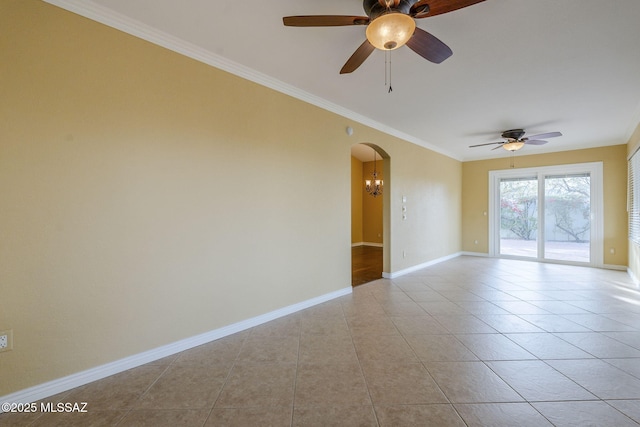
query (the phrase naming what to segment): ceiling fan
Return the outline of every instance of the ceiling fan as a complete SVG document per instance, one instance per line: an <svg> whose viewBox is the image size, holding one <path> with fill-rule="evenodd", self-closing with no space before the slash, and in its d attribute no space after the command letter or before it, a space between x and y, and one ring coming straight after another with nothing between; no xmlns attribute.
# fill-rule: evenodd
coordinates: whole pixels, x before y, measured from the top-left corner
<svg viewBox="0 0 640 427"><path fill-rule="evenodd" d="M525 138L525 131L522 129L511 129L503 132L501 136L506 139L505 141L486 143L469 146L469 148L491 145L498 145L494 150L501 147L508 151L516 151L520 149L525 145L542 145L548 143L545 139L562 136L562 132L552 132L534 135Z"/></svg>
<svg viewBox="0 0 640 427"><path fill-rule="evenodd" d="M415 19L425 18L450 12L479 3L486 0L363 0L363 6L366 16L317 15L309 16L290 16L282 18L285 26L310 27L366 25L366 39L342 67L340 74L350 73L356 70L370 55L376 48L382 50L393 50L405 45L424 58L435 63L440 63L452 55L451 49L436 37L416 26Z"/></svg>

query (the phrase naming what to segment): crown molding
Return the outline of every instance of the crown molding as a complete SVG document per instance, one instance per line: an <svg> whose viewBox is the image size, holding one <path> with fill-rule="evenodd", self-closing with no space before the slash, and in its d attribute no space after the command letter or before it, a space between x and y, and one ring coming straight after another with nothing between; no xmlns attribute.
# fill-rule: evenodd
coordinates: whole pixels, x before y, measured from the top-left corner
<svg viewBox="0 0 640 427"><path fill-rule="evenodd" d="M450 152L399 130L383 124L284 82L223 57L196 45L176 37L90 1L84 0L42 0L50 4L134 36L211 66L308 103L382 132L454 159L460 161L464 160Z"/></svg>

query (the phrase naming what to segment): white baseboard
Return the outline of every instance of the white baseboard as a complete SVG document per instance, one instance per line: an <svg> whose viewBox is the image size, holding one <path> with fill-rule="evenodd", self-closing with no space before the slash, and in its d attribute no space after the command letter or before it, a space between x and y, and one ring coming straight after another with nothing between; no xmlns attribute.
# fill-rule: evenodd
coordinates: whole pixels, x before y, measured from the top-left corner
<svg viewBox="0 0 640 427"><path fill-rule="evenodd" d="M430 266L452 259L462 255L461 251L444 257L439 258L417 265L401 270L391 273L383 272L382 275L383 278L392 279L411 273Z"/></svg>
<svg viewBox="0 0 640 427"><path fill-rule="evenodd" d="M364 242L358 242L356 243L352 243L352 247L365 246L378 247L382 247L385 245L382 243Z"/></svg>
<svg viewBox="0 0 640 427"><path fill-rule="evenodd" d="M8 402L13 403L31 403L107 377L145 364L233 334L256 326L351 293L353 288L351 286L339 290L248 319L214 330L178 341L106 364L38 385L7 395L0 397L0 403ZM5 412L0 409L0 413Z"/></svg>
<svg viewBox="0 0 640 427"><path fill-rule="evenodd" d="M600 268L604 269L624 271L626 270L629 272L628 267L623 265L604 264L601 266L595 268ZM492 257L487 253L470 252L464 251L459 254L466 256L487 257ZM541 262L558 263L562 264L562 262L544 261L540 261L536 259L531 260L537 262ZM573 264L568 264L571 265Z"/></svg>
<svg viewBox="0 0 640 427"><path fill-rule="evenodd" d="M603 264L602 268L605 269L623 271L628 271L628 267L627 266L619 265L607 264Z"/></svg>
<svg viewBox="0 0 640 427"><path fill-rule="evenodd" d="M459 253L462 256L467 256L484 257L488 257L491 256L487 253L473 252L467 251L463 251Z"/></svg>

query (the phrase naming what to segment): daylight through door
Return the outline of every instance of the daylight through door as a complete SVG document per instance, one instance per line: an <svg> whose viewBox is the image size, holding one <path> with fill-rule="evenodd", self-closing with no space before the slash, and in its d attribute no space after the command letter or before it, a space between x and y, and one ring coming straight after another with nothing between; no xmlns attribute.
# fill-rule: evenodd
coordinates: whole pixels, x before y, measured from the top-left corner
<svg viewBox="0 0 640 427"><path fill-rule="evenodd" d="M490 171L490 208L490 235L490 253L495 256L530 258L548 261L602 265L602 196L601 191L602 185L601 162L588 164L501 171Z"/></svg>

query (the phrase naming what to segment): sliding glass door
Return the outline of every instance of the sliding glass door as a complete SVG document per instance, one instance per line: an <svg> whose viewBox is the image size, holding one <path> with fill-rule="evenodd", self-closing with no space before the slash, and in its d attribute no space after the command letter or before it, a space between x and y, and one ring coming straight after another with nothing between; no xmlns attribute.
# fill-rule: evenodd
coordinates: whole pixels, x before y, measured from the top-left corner
<svg viewBox="0 0 640 427"><path fill-rule="evenodd" d="M574 263L584 263L598 266L602 264L602 163L585 164L499 171L490 171L490 253L494 256L537 259L543 261Z"/></svg>
<svg viewBox="0 0 640 427"><path fill-rule="evenodd" d="M514 178L503 178L499 180L500 225L499 229L500 237L499 251L501 255L528 257L537 257L538 246L537 242L538 232L538 177L516 177Z"/></svg>
<svg viewBox="0 0 640 427"><path fill-rule="evenodd" d="M545 200L544 259L584 262L590 262L591 199L591 178L589 173L568 175L545 176L544 182L545 188Z"/></svg>

